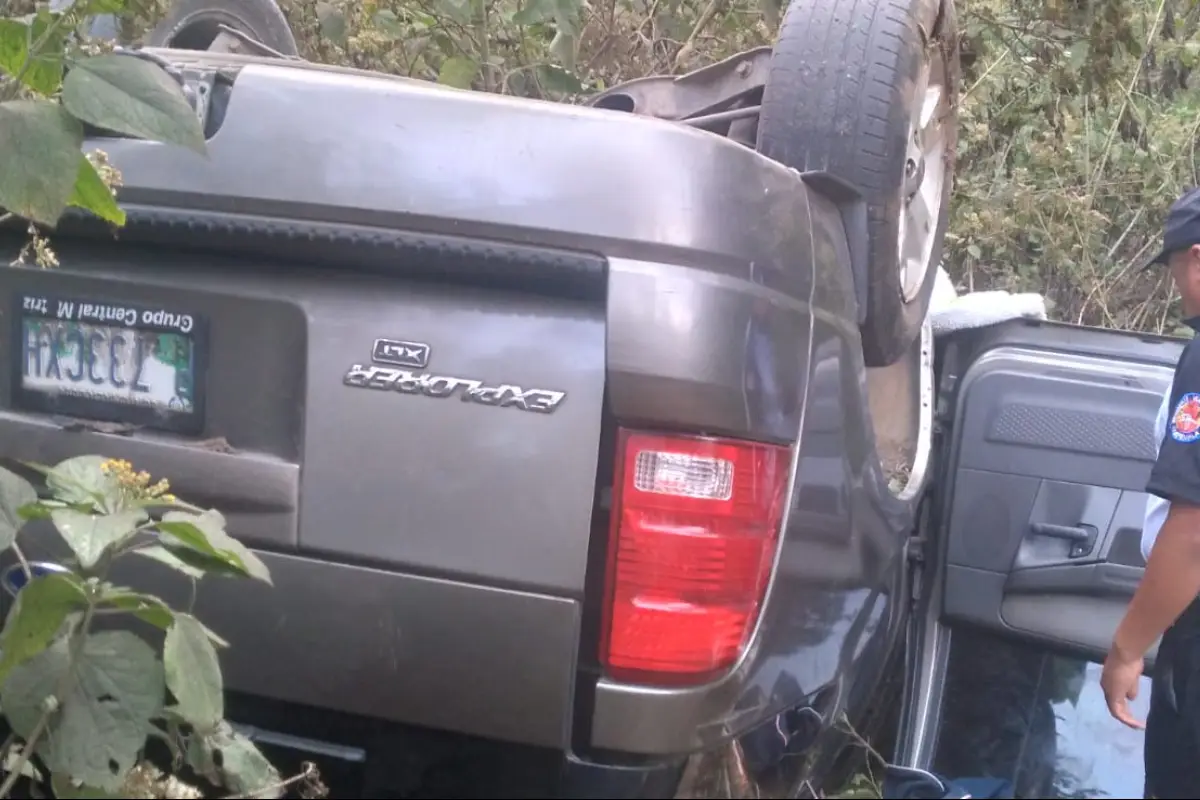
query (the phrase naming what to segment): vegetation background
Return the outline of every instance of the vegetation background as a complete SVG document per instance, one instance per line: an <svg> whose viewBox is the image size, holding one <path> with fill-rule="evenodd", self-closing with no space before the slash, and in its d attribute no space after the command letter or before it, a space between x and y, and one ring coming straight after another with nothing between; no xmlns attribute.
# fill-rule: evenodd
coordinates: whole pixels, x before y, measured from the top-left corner
<svg viewBox="0 0 1200 800"><path fill-rule="evenodd" d="M1200 184L1195 138L1200 131L1200 87L1192 75L1200 60L1200 3L1195 0L958 0L964 78L960 109L959 165L945 264L962 290L1003 289L1044 293L1055 318L1091 325L1167 333L1182 332L1166 274L1140 268L1157 242L1166 207L1185 187ZM682 73L753 46L771 43L785 0L279 0L304 57L483 90L569 102L622 81L650 74ZM123 21L125 37L135 40L161 16L170 0L133 0Z"/></svg>
<svg viewBox="0 0 1200 800"><path fill-rule="evenodd" d="M1169 333L1181 330L1166 274L1139 268L1157 243L1167 205L1187 186L1200 184L1195 140L1200 129L1200 88L1192 74L1200 59L1200 3L1190 0L958 0L965 90L961 100L958 175L945 264L962 290L1038 291L1048 296L1052 317L1084 324ZM776 0L280 0L305 57L498 92L566 101L644 74L684 72L752 46L771 43L781 11ZM130 21L143 29L149 18Z"/></svg>

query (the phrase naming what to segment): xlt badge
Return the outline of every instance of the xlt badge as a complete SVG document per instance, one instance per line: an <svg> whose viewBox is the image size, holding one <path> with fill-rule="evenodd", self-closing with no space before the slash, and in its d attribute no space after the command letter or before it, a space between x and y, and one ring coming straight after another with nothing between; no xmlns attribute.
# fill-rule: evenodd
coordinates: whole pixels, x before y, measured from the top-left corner
<svg viewBox="0 0 1200 800"><path fill-rule="evenodd" d="M463 401L540 413L553 413L565 398L565 392L534 388L527 389L511 384L490 385L479 380L432 374L400 368L406 366L419 370L428 365L430 346L424 343L385 339L376 339L372 351L372 360L375 364L352 364L343 381L346 386L424 395L436 398L448 398L456 395Z"/></svg>
<svg viewBox="0 0 1200 800"><path fill-rule="evenodd" d="M422 369L427 366L430 352L429 344L379 338L375 340L372 353L372 361L379 363L418 369Z"/></svg>

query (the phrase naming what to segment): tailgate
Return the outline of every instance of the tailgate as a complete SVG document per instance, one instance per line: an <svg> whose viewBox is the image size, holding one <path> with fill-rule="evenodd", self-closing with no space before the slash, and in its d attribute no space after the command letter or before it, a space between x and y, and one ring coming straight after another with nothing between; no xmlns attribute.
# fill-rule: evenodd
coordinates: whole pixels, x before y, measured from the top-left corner
<svg viewBox="0 0 1200 800"><path fill-rule="evenodd" d="M81 453L102 453L169 479L177 495L226 513L233 533L264 552L276 588L213 579L201 587L199 615L233 644L223 657L231 688L378 717L546 744L561 742L568 716L593 503L604 378L604 305L514 290L412 280L139 244L136 221L119 242L56 238L63 268L8 270L0 287L0 308L13 322L0 328L0 348L12 365L0 412L0 455L49 463ZM186 586L139 563L120 579L186 603ZM54 558L54 537L34 536L25 544L31 558ZM479 680L478 664L487 663L507 692Z"/></svg>

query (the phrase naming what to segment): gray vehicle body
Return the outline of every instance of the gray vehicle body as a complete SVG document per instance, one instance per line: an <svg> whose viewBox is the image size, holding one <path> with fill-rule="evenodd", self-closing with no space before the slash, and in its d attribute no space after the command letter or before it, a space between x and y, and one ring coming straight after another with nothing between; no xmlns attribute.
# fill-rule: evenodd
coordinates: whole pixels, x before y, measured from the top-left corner
<svg viewBox="0 0 1200 800"><path fill-rule="evenodd" d="M44 462L97 451L169 477L177 494L224 511L233 532L263 555L276 586L218 581L200 587L196 612L233 645L222 656L228 687L246 694L431 731L468 735L559 754L572 772L606 764L631 781L603 795L647 793L646 776L660 767L677 781L689 753L743 751L757 729L816 744L844 713L860 719L904 630L914 591L909 568L930 429L926 418L910 487L896 496L880 465L858 329L863 213L851 190L821 174L801 175L721 137L662 121L605 111L447 90L411 81L248 57L162 51L205 96L210 156L135 140L91 139L123 172L129 224L118 237L81 217L66 221L57 241L61 270L7 270L0 282L0 309L26 291L177 308L208 321L207 421L201 435L79 432L55 416L15 406L12 373L0 374L0 455ZM676 430L787 444L793 452L791 489L774 574L751 644L730 673L702 687L669 688L624 684L603 675L596 656L615 426ZM898 403L929 409L929 340L915 343ZM141 564L124 579L182 601L188 593L172 577ZM772 780L790 792L832 756L795 760ZM409 366L372 362L379 339L412 343ZM813 726L786 734L779 721L798 708ZM27 546L31 559L56 557L44 537ZM12 326L0 326L0 349L13 352Z"/></svg>
<svg viewBox="0 0 1200 800"><path fill-rule="evenodd" d="M197 612L232 642L223 662L232 689L427 727L567 750L574 744L661 757L711 747L853 670L868 641L887 636L887 624L837 626L797 642L797 619L809 612L853 620L893 618L889 586L913 513L888 492L874 456L856 328L856 304L842 209L798 174L723 138L669 123L605 111L449 91L415 82L225 56L234 81L206 158L175 148L131 140L93 140L123 172L130 224L117 241L60 239L62 270L6 272L0 304L25 290L183 308L208 320L210 349L205 438L224 437L234 452L148 431L120 437L64 432L45 416L6 407L0 417L4 456L48 461L96 450L170 477L179 495L223 509L238 536L263 552L276 588L224 582L201 588ZM588 556L611 470L601 439L611 419L645 428L679 429L790 444L796 455L791 518L810 522L786 527L777 572L751 649L731 675L713 685L677 690L621 685L584 668L596 644L587 610L598 564ZM426 374L563 394L550 412L346 384L354 364L368 368L380 337L428 344ZM200 65L210 55L179 52L175 58ZM160 581L148 571L129 580Z"/></svg>

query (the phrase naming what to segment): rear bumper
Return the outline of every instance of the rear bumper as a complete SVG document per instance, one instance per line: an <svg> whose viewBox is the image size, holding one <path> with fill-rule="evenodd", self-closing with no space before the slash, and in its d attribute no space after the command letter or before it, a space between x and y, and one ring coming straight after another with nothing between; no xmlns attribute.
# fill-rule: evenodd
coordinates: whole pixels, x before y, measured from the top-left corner
<svg viewBox="0 0 1200 800"><path fill-rule="evenodd" d="M579 604L569 599L397 573L289 555L259 553L273 575L274 588L256 582L211 579L200 584L195 611L232 644L221 656L227 687L250 695L441 730L463 732L509 742L565 749L579 633ZM177 607L187 602L187 588L178 576L154 565L119 563L114 578L164 598Z"/></svg>
<svg viewBox="0 0 1200 800"><path fill-rule="evenodd" d="M587 763L556 749L524 745L419 728L267 700L261 697L233 693L227 700L227 714L244 731L253 737L283 773L298 772L301 762L314 761L334 797L381 798L406 797L437 798L634 798L672 798L680 794L687 773L683 757L623 766Z"/></svg>

